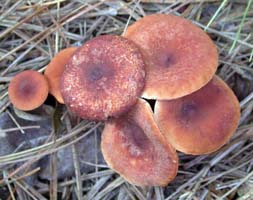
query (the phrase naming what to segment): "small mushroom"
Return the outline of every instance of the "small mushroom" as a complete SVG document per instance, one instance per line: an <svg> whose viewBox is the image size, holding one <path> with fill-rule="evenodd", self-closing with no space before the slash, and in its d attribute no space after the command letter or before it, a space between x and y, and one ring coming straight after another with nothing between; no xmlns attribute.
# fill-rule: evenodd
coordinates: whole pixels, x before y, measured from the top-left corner
<svg viewBox="0 0 253 200"><path fill-rule="evenodd" d="M138 96L140 96L144 86L145 80L144 64L141 53L134 43L120 36L106 35L94 38L87 42L74 53L63 74L61 82L61 91L65 103L70 110L81 118L93 120L105 120L109 117L115 117L119 116L133 106L136 102Z"/></svg>
<svg viewBox="0 0 253 200"><path fill-rule="evenodd" d="M48 87L48 83L45 77L40 73L36 71L30 70L26 70L16 75L10 82L8 90L9 98L12 104L17 108L21 110L26 110L24 111L32 110L39 107L39 106L43 104L46 99L48 95L49 88Z"/></svg>
<svg viewBox="0 0 253 200"><path fill-rule="evenodd" d="M210 81L216 71L218 64L218 55L217 50L214 44L207 34L189 21L177 16L161 14L155 14L153 15L146 16L136 22L127 29L125 36L137 44L143 54L144 60L146 64L146 82L143 94L143 97L149 99L158 99L162 100L179 98L198 90Z"/></svg>
<svg viewBox="0 0 253 200"><path fill-rule="evenodd" d="M48 81L49 87L49 93L53 95L59 103L64 104L64 103L60 90L60 80L66 65L73 54L77 49L77 47L71 47L64 49L61 51L56 55L54 57L51 61L47 66L44 74L46 77Z"/></svg>
<svg viewBox="0 0 253 200"><path fill-rule="evenodd" d="M137 104L125 115L117 119L112 119L106 122L102 135L101 146L103 155L108 165L128 181L133 184L140 186L165 186L174 179L177 173L178 165L178 158L174 149L165 139L161 133L154 120L153 113L148 103L144 100L138 100Z"/></svg>
<svg viewBox="0 0 253 200"><path fill-rule="evenodd" d="M169 142L178 150L187 154L197 155L210 153L216 151L226 143L227 143L235 131L238 125L240 116L240 107L237 99L233 92L224 81L215 76L208 84L199 90L187 96L174 100L165 100L157 101L155 105L155 117L162 132Z"/></svg>

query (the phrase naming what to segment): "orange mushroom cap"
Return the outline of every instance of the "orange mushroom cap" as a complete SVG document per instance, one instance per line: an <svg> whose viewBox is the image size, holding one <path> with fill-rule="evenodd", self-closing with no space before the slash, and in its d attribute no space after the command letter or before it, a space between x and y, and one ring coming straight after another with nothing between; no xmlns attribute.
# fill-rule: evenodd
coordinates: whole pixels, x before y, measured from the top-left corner
<svg viewBox="0 0 253 200"><path fill-rule="evenodd" d="M17 108L21 110L26 110L24 111L32 110L38 107L43 104L46 99L48 95L49 88L48 87L48 83L45 77L40 73L36 71L28 70L26 70L16 75L10 82L8 90L9 98L12 104Z"/></svg>
<svg viewBox="0 0 253 200"><path fill-rule="evenodd" d="M177 173L178 165L178 157L173 147L166 142L155 122L151 108L147 102L143 100L139 100L135 106L125 115L120 118L111 120L106 123L102 135L101 147L103 155L107 163L112 169L116 171L128 181L133 184L141 186L165 186L174 179Z"/></svg>
<svg viewBox="0 0 253 200"><path fill-rule="evenodd" d="M179 151L189 154L197 155L210 153L216 151L226 143L227 143L235 131L238 125L240 116L240 107L237 99L232 90L228 87L226 83L219 78L215 76L208 84L199 90L187 96L174 100L169 100L157 101L155 105L155 117L162 132L169 142Z"/></svg>
<svg viewBox="0 0 253 200"><path fill-rule="evenodd" d="M141 53L134 43L120 36L106 35L94 38L86 43L75 52L65 70L61 82L61 89L63 97L65 103L72 112L84 119L97 120L105 120L109 117L116 117L128 110L131 106L135 104L138 96L140 96L144 86L145 80L144 62L143 62Z"/></svg>
<svg viewBox="0 0 253 200"><path fill-rule="evenodd" d="M143 94L143 97L149 99L161 99L159 100L173 99L181 97L191 93L201 88L211 80L218 66L218 54L215 46L207 34L189 21L180 17L162 14L156 14L152 15L146 16L136 22L127 29L125 36L137 44L141 50L146 64L146 82Z"/></svg>
<svg viewBox="0 0 253 200"><path fill-rule="evenodd" d="M58 102L63 104L64 103L63 98L61 94L60 87L60 83L61 77L67 64L69 60L73 54L77 49L77 47L71 47L64 49L61 51L56 55L54 57L51 61L47 66L44 74L46 77L48 81L49 87L49 92L55 97Z"/></svg>

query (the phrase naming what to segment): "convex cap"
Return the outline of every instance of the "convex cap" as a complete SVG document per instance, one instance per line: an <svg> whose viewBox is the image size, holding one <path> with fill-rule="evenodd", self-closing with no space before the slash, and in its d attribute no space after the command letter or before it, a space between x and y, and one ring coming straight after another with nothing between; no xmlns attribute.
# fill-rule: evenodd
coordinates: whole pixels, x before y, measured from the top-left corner
<svg viewBox="0 0 253 200"><path fill-rule="evenodd" d="M146 65L146 82L143 97L149 99L159 99L163 100L168 99L173 99L181 97L191 93L201 88L213 77L218 65L218 55L217 50L214 44L207 34L189 21L180 17L162 14L154 14L142 18L129 27L125 35L126 37L136 43L141 50L143 54Z"/></svg>
<svg viewBox="0 0 253 200"><path fill-rule="evenodd" d="M64 102L71 111L82 118L93 120L105 120L109 117L117 117L119 116L133 106L137 100L137 97L141 95L145 81L145 77L144 64L141 53L134 43L120 36L106 35L94 38L87 42L74 53L65 69L61 82L61 89Z"/></svg>
<svg viewBox="0 0 253 200"><path fill-rule="evenodd" d="M77 50L77 47L70 47L60 51L58 54L56 54L47 66L44 74L46 77L48 81L49 87L49 93L53 95L59 103L64 104L63 98L61 94L60 88L60 84L61 78L66 66L74 52Z"/></svg>
<svg viewBox="0 0 253 200"><path fill-rule="evenodd" d="M45 77L40 73L36 71L28 70L26 70L16 75L11 81L9 85L8 92L10 100L14 106L15 107L21 110L26 110L24 111L32 110L38 107L43 104L46 99L48 95L49 88L48 87L48 83Z"/></svg>
<svg viewBox="0 0 253 200"><path fill-rule="evenodd" d="M216 76L208 83L208 84L199 90L187 96L174 100L169 100L157 101L155 105L155 115L159 128L160 126L161 131L170 143L179 151L189 154L197 155L210 153L216 151L226 143L227 143L235 131L238 125L240 116L240 107L237 99L233 92L226 83Z"/></svg>
<svg viewBox="0 0 253 200"><path fill-rule="evenodd" d="M141 186L165 186L174 179L177 173L178 165L178 158L174 149L165 139L162 135L154 120L153 113L148 103L143 100L139 100L135 106L125 115L117 119L112 119L106 122L102 135L101 147L103 155L108 165L122 176L128 181L133 184Z"/></svg>

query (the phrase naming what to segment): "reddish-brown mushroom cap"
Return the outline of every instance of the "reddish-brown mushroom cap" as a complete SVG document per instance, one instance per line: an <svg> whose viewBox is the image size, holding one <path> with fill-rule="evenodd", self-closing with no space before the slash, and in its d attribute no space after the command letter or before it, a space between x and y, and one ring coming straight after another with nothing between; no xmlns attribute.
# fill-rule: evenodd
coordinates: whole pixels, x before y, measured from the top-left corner
<svg viewBox="0 0 253 200"><path fill-rule="evenodd" d="M240 116L240 111L239 102L232 91L223 80L215 76L208 84L199 90L187 96L174 100L169 100L157 101L155 105L155 117L161 131L170 143L179 151L189 154L197 155L210 153L215 151L226 144L237 128Z"/></svg>
<svg viewBox="0 0 253 200"><path fill-rule="evenodd" d="M158 99L162 100L169 99L173 99L181 97L191 93L199 89L211 80L217 68L218 62L218 58L217 49L207 34L189 21L180 17L162 14L148 15L136 22L128 28L125 36L136 43L142 51L145 63L146 63L146 82L143 97L149 99Z"/></svg>
<svg viewBox="0 0 253 200"><path fill-rule="evenodd" d="M9 97L10 100L15 107L21 110L26 110L26 111L35 109L36 108L43 104L47 97L49 88L48 87L48 83L45 77L40 73L35 71L29 70L20 73L15 76L11 81L9 85L8 91Z"/></svg>
<svg viewBox="0 0 253 200"><path fill-rule="evenodd" d="M64 49L61 51L56 55L54 57L51 61L47 66L44 74L46 77L48 81L49 87L49 92L55 97L58 102L63 104L64 103L60 90L60 83L61 77L64 71L66 65L73 54L77 49L77 47L71 47Z"/></svg>
<svg viewBox="0 0 253 200"><path fill-rule="evenodd" d="M178 157L173 147L165 140L155 122L152 111L148 103L143 100L139 100L135 106L131 109L129 113L117 119L113 119L107 122L103 131L101 145L103 155L108 165L122 176L128 181L133 184L141 186L165 186L174 179L177 173L178 165Z"/></svg>
<svg viewBox="0 0 253 200"><path fill-rule="evenodd" d="M87 42L74 53L64 72L61 83L61 89L63 97L65 103L72 112L84 119L97 120L105 120L109 117L117 117L129 109L137 101L137 97L140 96L144 86L145 80L144 62L143 62L141 53L134 43L120 36L105 35L94 38Z"/></svg>

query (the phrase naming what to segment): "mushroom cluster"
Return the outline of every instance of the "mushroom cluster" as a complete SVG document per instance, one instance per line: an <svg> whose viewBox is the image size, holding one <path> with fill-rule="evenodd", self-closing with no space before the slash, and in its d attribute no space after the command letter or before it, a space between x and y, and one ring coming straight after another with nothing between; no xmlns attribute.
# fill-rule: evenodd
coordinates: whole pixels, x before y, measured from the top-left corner
<svg viewBox="0 0 253 200"><path fill-rule="evenodd" d="M88 41L81 47L67 48L56 55L47 67L45 74L48 85L47 89L60 103L64 103L71 112L84 119L99 121L104 121L105 125L102 135L101 149L105 159L109 166L131 183L140 186L165 186L175 178L178 168L178 158L176 150L187 154L198 155L214 152L228 142L238 126L240 115L240 108L237 98L227 84L215 75L218 65L218 54L215 45L206 33L189 21L177 16L161 14L155 14L144 17L128 27L125 36L107 35L99 36ZM21 74L10 83L9 91L10 99L16 108L28 110L24 103L20 105L15 103L16 96L24 92L20 99L27 96L29 102L33 102L32 98L40 92L42 103L45 97L35 84L40 80L32 76L19 83ZM156 99L154 111L145 99ZM26 82L35 81L31 86L27 86ZM11 89L15 86L19 89Z"/></svg>

